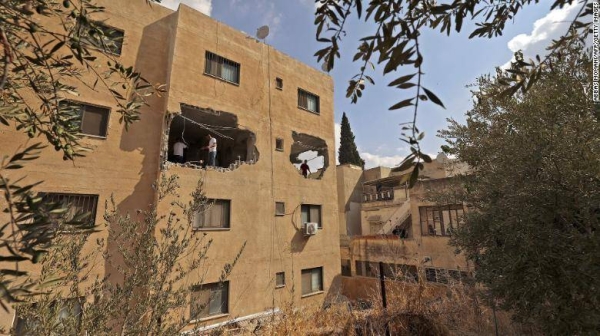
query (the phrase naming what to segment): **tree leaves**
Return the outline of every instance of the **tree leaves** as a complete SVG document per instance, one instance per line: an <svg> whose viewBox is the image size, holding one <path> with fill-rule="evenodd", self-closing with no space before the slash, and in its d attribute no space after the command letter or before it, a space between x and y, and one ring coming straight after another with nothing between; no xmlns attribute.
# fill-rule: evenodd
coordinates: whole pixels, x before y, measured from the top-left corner
<svg viewBox="0 0 600 336"><path fill-rule="evenodd" d="M444 108L445 108L444 104L442 102L434 93L423 87L423 89L428 98L434 103Z"/></svg>
<svg viewBox="0 0 600 336"><path fill-rule="evenodd" d="M546 334L594 334L600 327L600 313L597 308L597 299L587 300L581 298L598 297L599 279L582 275L581 271L599 263L597 232L599 228L600 180L600 128L586 87L581 84L591 82L593 60L583 41L565 47L560 56L551 54L547 60L553 64L552 69L528 62L519 62L519 54L511 72L499 70L495 77L483 76L477 80L477 91L487 93L478 97L464 125L451 120L451 127L441 134L448 143L446 149L471 167L471 176L461 181L462 200L473 207L454 236L454 242L477 266L477 280L488 290L493 302L502 302L502 308L514 312L516 316L533 321ZM524 77L509 89L520 88L512 95L504 95L509 78L516 83L518 75ZM537 78L535 86L525 82L528 76Z"/></svg>

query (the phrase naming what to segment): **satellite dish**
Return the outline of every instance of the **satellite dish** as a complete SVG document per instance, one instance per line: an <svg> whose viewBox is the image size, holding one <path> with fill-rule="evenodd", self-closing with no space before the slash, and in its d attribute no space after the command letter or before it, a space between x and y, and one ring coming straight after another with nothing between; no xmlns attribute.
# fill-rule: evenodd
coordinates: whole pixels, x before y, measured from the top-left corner
<svg viewBox="0 0 600 336"><path fill-rule="evenodd" d="M256 37L259 39L264 40L269 34L269 27L265 25L257 29Z"/></svg>

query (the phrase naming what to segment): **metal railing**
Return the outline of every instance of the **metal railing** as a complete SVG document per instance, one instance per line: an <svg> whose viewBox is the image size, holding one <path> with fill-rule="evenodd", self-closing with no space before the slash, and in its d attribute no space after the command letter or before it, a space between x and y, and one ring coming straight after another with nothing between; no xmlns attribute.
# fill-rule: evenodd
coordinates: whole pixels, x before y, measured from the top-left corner
<svg viewBox="0 0 600 336"><path fill-rule="evenodd" d="M385 189L387 190L383 190L373 193L363 193L363 202L371 202L378 201L393 200L394 198L394 189Z"/></svg>

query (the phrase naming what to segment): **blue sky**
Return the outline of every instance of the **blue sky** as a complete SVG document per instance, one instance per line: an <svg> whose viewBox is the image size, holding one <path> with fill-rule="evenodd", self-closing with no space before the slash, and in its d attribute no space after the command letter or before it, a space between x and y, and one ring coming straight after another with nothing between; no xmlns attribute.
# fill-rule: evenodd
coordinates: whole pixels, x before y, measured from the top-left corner
<svg viewBox="0 0 600 336"><path fill-rule="evenodd" d="M507 25L503 36L491 39L467 39L474 25L465 25L461 34L453 34L449 37L438 32L424 31L421 38L421 46L424 57L424 85L438 95L445 105L446 110L430 103L420 105L418 127L427 133L421 147L428 153L436 155L443 141L435 136L438 130L446 126L446 117L464 121L464 114L472 106L470 90L466 85L473 83L478 76L494 72L494 67L506 64L511 58L514 51L523 50L526 58L544 53L545 47L568 28L567 21L574 16L578 8L575 4L558 10L550 11L551 1L543 1L539 4L527 7L518 14L515 22ZM379 67L370 74L377 85L368 87L357 104L352 104L345 96L348 81L359 69L361 64L352 62L359 38L373 32L372 26L354 19L348 25L346 30L348 34L342 44L342 59L337 61L335 67L330 74L334 79L336 132L339 132L339 125L343 111L347 114L361 155L366 162L367 168L380 165L389 166L397 165L410 150L400 139L400 123L408 121L412 118L412 110L405 109L389 111L391 105L410 96L414 92L390 88L386 85L397 77L411 70L401 70L383 77ZM230 26L253 35L260 26L269 24L271 32L266 42L289 55L316 68L321 68L313 54L325 46L315 40L314 16L315 6L313 0L163 0L163 5L176 9L179 3L184 3Z"/></svg>

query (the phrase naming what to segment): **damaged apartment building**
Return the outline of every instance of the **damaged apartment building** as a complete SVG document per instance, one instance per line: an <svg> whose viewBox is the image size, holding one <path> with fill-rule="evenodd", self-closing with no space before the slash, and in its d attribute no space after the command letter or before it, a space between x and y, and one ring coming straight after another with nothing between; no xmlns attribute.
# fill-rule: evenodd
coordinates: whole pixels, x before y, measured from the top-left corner
<svg viewBox="0 0 600 336"><path fill-rule="evenodd" d="M467 208L463 203L441 204L430 196L447 188L455 176L467 173L469 168L464 164L448 158L442 152L430 163L426 163L414 188L408 189L405 176L411 171L398 171L385 167L377 167L366 170L350 165L339 165L337 169L341 251L342 285L344 295L354 300L371 300L379 285L380 266L391 288L398 288L423 281L431 284L442 285L467 281L473 269L462 255L455 255L455 249L448 244L453 230L461 225Z"/></svg>
<svg viewBox="0 0 600 336"><path fill-rule="evenodd" d="M106 201L112 197L121 212L135 214L135 210L147 210L158 201L153 185L162 177L177 175L182 199L192 193L202 177L204 194L214 204L206 213L196 215L192 234L213 240L200 275L186 282L202 284L189 289L197 300L211 300L194 304L208 304L196 319L204 329L228 321L271 314L292 300L299 306L320 304L333 289L332 282L340 272L339 232L336 196L336 169L327 167L334 153L333 81L329 75L312 68L260 41L211 18L183 4L175 11L140 0L119 1L97 0L107 10L93 18L122 35L124 41L114 53L122 63L131 65L152 83L164 83L168 91L163 95L150 97L148 106L142 108L141 119L125 131L110 94L83 87L71 103L81 106L83 144L93 150L70 165L50 149L44 150L41 159L26 167L29 181L45 180L38 191L90 213L89 221L102 227ZM26 136L16 131L9 130L0 134L3 150L10 152L25 142ZM298 170L298 163L317 156L323 164L306 178ZM217 285L224 264L232 262L244 244L243 253L224 284ZM208 133L217 140L216 163L207 166ZM14 312L1 311L0 326L8 330L15 319ZM175 161L174 144L179 141L185 143L183 157ZM93 238L103 238L111 241L108 231L102 228ZM168 214L172 206L162 203L158 208L159 214ZM110 271L108 266L95 269L100 276Z"/></svg>

